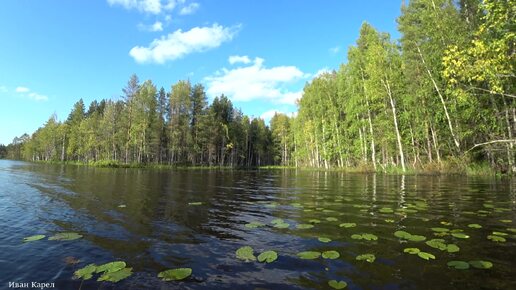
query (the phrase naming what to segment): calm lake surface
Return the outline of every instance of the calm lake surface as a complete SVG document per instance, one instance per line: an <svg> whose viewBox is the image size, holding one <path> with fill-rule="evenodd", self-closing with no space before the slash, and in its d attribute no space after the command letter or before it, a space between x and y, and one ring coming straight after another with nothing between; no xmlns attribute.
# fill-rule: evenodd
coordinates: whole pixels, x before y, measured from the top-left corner
<svg viewBox="0 0 516 290"><path fill-rule="evenodd" d="M349 289L516 289L516 184L514 180L457 176L403 176L281 170L268 171L113 169L37 164L0 160L0 289L8 289L8 282L54 282L57 289L193 289L329 289L328 280L346 281ZM95 278L84 281L72 279L74 272L90 263L101 264L116 260L124 261L133 269L134 275L117 283L97 282ZM252 246L256 255L267 250L275 250L279 256L273 263L245 262L236 258L235 251L242 246ZM180 282L163 282L156 276L160 271L187 266L193 269L193 275ZM450 260L472 261L481 260L492 262L492 268L459 270L446 266ZM305 260L296 256L300 251L339 251L340 258ZM429 246L425 242L432 239L444 239L445 244L456 244L461 251L450 252ZM76 232L84 236L81 240L55 241L47 238L59 232ZM399 230L426 237L426 241L410 241L393 235ZM416 248L434 255L435 259L426 260L415 254L404 253L404 248ZM377 259L372 263L356 260L356 255L372 253ZM378 240L352 239L352 234L373 233ZM45 239L24 243L23 238L38 234L47 235ZM280 217L289 228L277 228L270 222ZM495 242L487 238L494 231L506 241ZM266 225L252 229L245 225L254 221ZM313 224L314 228L298 229L298 224ZM356 223L355 227L339 227L343 223ZM319 241L319 236L333 240L326 243ZM438 232L431 228L445 228L450 231ZM471 228L469 224L479 224L482 228Z"/></svg>

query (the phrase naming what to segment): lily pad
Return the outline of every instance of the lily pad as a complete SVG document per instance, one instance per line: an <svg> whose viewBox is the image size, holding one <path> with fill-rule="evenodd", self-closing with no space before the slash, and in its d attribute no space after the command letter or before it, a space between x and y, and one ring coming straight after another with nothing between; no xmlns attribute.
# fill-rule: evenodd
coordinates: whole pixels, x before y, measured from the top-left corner
<svg viewBox="0 0 516 290"><path fill-rule="evenodd" d="M350 237L353 239L355 239L362 240L362 239L370 241L375 240L379 239L378 238L376 235L367 233L363 233L361 234L354 234Z"/></svg>
<svg viewBox="0 0 516 290"><path fill-rule="evenodd" d="M324 243L328 243L332 241L330 238L323 237L319 237L318 239L319 241Z"/></svg>
<svg viewBox="0 0 516 290"><path fill-rule="evenodd" d="M309 223L317 224L322 222L321 221L317 219L311 219L310 218Z"/></svg>
<svg viewBox="0 0 516 290"><path fill-rule="evenodd" d="M310 224L299 224L295 227L298 229L309 229L314 227L314 225Z"/></svg>
<svg viewBox="0 0 516 290"><path fill-rule="evenodd" d="M425 252L420 252L416 254L421 258L426 260L435 259L435 256L433 254Z"/></svg>
<svg viewBox="0 0 516 290"><path fill-rule="evenodd" d="M260 222L255 221L245 224L245 227L250 228L256 228L265 226L266 225Z"/></svg>
<svg viewBox="0 0 516 290"><path fill-rule="evenodd" d="M406 253L413 254L417 254L421 251L417 248L405 248L404 251Z"/></svg>
<svg viewBox="0 0 516 290"><path fill-rule="evenodd" d="M421 235L413 235L405 231L396 231L394 234L396 237L412 241L417 242L426 240L426 237Z"/></svg>
<svg viewBox="0 0 516 290"><path fill-rule="evenodd" d="M126 267L126 263L122 261L113 261L115 262L110 262L96 267L95 271L96 273L105 272L115 272L120 270Z"/></svg>
<svg viewBox="0 0 516 290"><path fill-rule="evenodd" d="M466 239L469 238L469 235L462 233L452 233L451 235L454 237L462 239Z"/></svg>
<svg viewBox="0 0 516 290"><path fill-rule="evenodd" d="M247 246L243 246L236 251L236 257L241 260L243 260L246 262L255 261L256 259L256 257L254 255L254 251L251 247Z"/></svg>
<svg viewBox="0 0 516 290"><path fill-rule="evenodd" d="M334 217L327 217L326 220L330 222L338 221L338 219Z"/></svg>
<svg viewBox="0 0 516 290"><path fill-rule="evenodd" d="M97 279L97 281L107 281L115 283L120 281L132 275L132 268L124 268L114 272L106 272Z"/></svg>
<svg viewBox="0 0 516 290"><path fill-rule="evenodd" d="M75 271L74 274L74 278L77 279L81 279L86 280L91 279L94 272L96 271L97 265L93 264L89 264L89 265Z"/></svg>
<svg viewBox="0 0 516 290"><path fill-rule="evenodd" d="M396 221L392 219L385 219L384 221L388 223L393 223Z"/></svg>
<svg viewBox="0 0 516 290"><path fill-rule="evenodd" d="M473 261L469 261L469 264L475 268L482 269L489 269L493 267L493 266L492 262L488 261L479 260L475 260Z"/></svg>
<svg viewBox="0 0 516 290"><path fill-rule="evenodd" d="M333 288L336 289L343 289L347 287L347 283L344 281L330 280L329 282L328 280L328 285Z"/></svg>
<svg viewBox="0 0 516 290"><path fill-rule="evenodd" d="M468 224L468 227L476 229L478 229L482 228L482 226L478 224Z"/></svg>
<svg viewBox="0 0 516 290"><path fill-rule="evenodd" d="M356 227L357 224L355 223L342 223L338 226L346 228Z"/></svg>
<svg viewBox="0 0 516 290"><path fill-rule="evenodd" d="M469 263L468 263L464 261L459 261L453 260L455 261L449 261L447 264L448 266L456 269L461 270L469 269L470 266Z"/></svg>
<svg viewBox="0 0 516 290"><path fill-rule="evenodd" d="M370 263L372 263L374 262L376 258L374 254L366 253L368 254L362 254L357 256L356 259L356 260L361 261L366 261Z"/></svg>
<svg viewBox="0 0 516 290"><path fill-rule="evenodd" d="M284 220L280 218L275 218L277 219L274 219L270 222L273 224L277 224L284 223Z"/></svg>
<svg viewBox="0 0 516 290"><path fill-rule="evenodd" d="M118 208L126 208L126 205L124 204L120 204L122 205L118 205Z"/></svg>
<svg viewBox="0 0 516 290"><path fill-rule="evenodd" d="M204 204L201 202L189 202L188 205L193 206L198 206Z"/></svg>
<svg viewBox="0 0 516 290"><path fill-rule="evenodd" d="M322 253L322 257L326 259L336 259L340 257L340 256L339 252L332 250L328 251L326 251Z"/></svg>
<svg viewBox="0 0 516 290"><path fill-rule="evenodd" d="M178 268L176 269L172 269L160 272L158 275L158 278L162 278L163 281L173 281L182 280L188 277L192 274L192 269L190 268Z"/></svg>
<svg viewBox="0 0 516 290"><path fill-rule="evenodd" d="M446 228L436 227L435 227L430 229L433 231L438 232L447 232L450 230Z"/></svg>
<svg viewBox="0 0 516 290"><path fill-rule="evenodd" d="M488 235L487 238L488 239L494 242L506 242L506 239L504 237L496 235Z"/></svg>
<svg viewBox="0 0 516 290"><path fill-rule="evenodd" d="M447 245L443 239L433 239L426 242L425 243L429 246L443 251L447 249Z"/></svg>
<svg viewBox="0 0 516 290"><path fill-rule="evenodd" d="M79 239L83 237L83 236L77 233L73 232L65 232L61 233L58 233L53 236L48 238L48 240L56 240L67 241Z"/></svg>
<svg viewBox="0 0 516 290"><path fill-rule="evenodd" d="M455 244L448 244L446 247L446 251L450 253L459 252L460 250L460 248Z"/></svg>
<svg viewBox="0 0 516 290"><path fill-rule="evenodd" d="M512 223L512 220L508 219L502 219L498 221L501 221L499 222L506 223Z"/></svg>
<svg viewBox="0 0 516 290"><path fill-rule="evenodd" d="M46 237L44 236L46 235L33 235L35 236L30 236L23 239L23 242L30 242L40 240Z"/></svg>
<svg viewBox="0 0 516 290"><path fill-rule="evenodd" d="M393 213L394 211L390 208L382 208L378 211L381 213Z"/></svg>
<svg viewBox="0 0 516 290"><path fill-rule="evenodd" d="M320 257L321 255L321 253L316 251L305 251L297 254L298 257L302 259L316 259Z"/></svg>
<svg viewBox="0 0 516 290"><path fill-rule="evenodd" d="M258 256L258 261L264 263L262 262L270 263L274 262L278 257L277 253L274 251L270 250L262 253Z"/></svg>
<svg viewBox="0 0 516 290"><path fill-rule="evenodd" d="M277 223L273 226L276 228L284 229L289 227L290 225L288 223L284 223L284 222L282 223Z"/></svg>
<svg viewBox="0 0 516 290"><path fill-rule="evenodd" d="M508 234L503 232L493 231L492 233L493 235L502 236L508 236Z"/></svg>

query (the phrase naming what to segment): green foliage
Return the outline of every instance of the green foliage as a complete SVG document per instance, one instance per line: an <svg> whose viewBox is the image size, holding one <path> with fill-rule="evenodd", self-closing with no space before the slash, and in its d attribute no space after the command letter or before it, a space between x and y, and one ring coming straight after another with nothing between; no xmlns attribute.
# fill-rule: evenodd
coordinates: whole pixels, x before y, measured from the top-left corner
<svg viewBox="0 0 516 290"><path fill-rule="evenodd" d="M236 256L237 258L246 262L255 261L256 259L256 257L254 255L254 251L251 247L247 246L244 246L236 250Z"/></svg>
<svg viewBox="0 0 516 290"><path fill-rule="evenodd" d="M97 268L97 265L93 264L89 264L89 265L75 271L74 274L74 278L77 279L81 279L86 280L91 279Z"/></svg>
<svg viewBox="0 0 516 290"><path fill-rule="evenodd" d="M270 250L262 253L258 256L258 261L264 263L262 262L270 263L274 262L278 257L277 253L274 251Z"/></svg>
<svg viewBox="0 0 516 290"><path fill-rule="evenodd" d="M361 261L366 261L370 263L372 263L374 262L376 258L374 254L361 254L356 257L356 260Z"/></svg>
<svg viewBox="0 0 516 290"><path fill-rule="evenodd" d="M297 254L298 257L302 259L316 259L320 257L321 255L321 253L316 251L305 251Z"/></svg>
<svg viewBox="0 0 516 290"><path fill-rule="evenodd" d="M46 237L44 236L46 235L35 235L33 236L27 237L23 239L23 242L30 242L40 240Z"/></svg>
<svg viewBox="0 0 516 290"><path fill-rule="evenodd" d="M329 282L328 280L328 285L333 288L336 289L343 289L347 287L347 283L344 281L330 280Z"/></svg>

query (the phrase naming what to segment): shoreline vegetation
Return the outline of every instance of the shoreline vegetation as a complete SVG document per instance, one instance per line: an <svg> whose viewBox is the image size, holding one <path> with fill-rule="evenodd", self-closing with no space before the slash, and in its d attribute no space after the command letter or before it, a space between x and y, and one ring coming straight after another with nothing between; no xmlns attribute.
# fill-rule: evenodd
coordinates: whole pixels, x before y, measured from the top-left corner
<svg viewBox="0 0 516 290"><path fill-rule="evenodd" d="M438 164L429 164L425 167L417 169L412 169L404 172L402 168L393 166L387 167L378 167L376 171L368 164L363 164L357 167L339 168L330 168L298 167L293 166L271 165L255 167L210 166L197 166L174 164L164 164L152 163L146 164L136 163L126 164L118 162L114 160L101 160L97 161L86 162L74 161L28 161L33 163L40 164L69 165L103 168L149 169L166 170L289 170L312 171L337 172L348 173L370 174L374 173L379 174L408 175L439 175L443 174L475 176L505 176L508 174L502 174L494 170L487 164L471 164L461 163L457 161Z"/></svg>
<svg viewBox="0 0 516 290"><path fill-rule="evenodd" d="M401 7L401 14L397 21L401 39L393 40L389 34L377 30L364 21L355 44L348 48L347 58L337 69L319 74L306 84L299 100L297 115L275 114L267 125L263 119L245 115L226 95L217 96L209 102L204 86L181 79L167 91L162 86L159 90L150 79L141 83L136 75L131 76L120 98L95 100L87 108L82 99L76 102L67 118L61 122L54 113L36 132L17 137L7 146L0 146L0 155L12 159L82 163L102 167L215 168L308 168L362 172L415 173L516 174L516 36L513 32L515 0L413 0Z"/></svg>

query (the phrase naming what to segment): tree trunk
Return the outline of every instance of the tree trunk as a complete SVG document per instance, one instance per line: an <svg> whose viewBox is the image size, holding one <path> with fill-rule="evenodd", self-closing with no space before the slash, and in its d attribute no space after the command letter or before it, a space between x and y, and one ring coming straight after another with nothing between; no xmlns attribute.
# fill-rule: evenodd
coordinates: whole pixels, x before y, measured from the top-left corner
<svg viewBox="0 0 516 290"><path fill-rule="evenodd" d="M399 131L397 119L396 110L390 87L388 80L387 79L384 83L385 88L386 87L390 102L393 115L393 118L396 132L397 140L399 151L401 162L403 172L406 172L405 161L403 150L400 133Z"/></svg>

